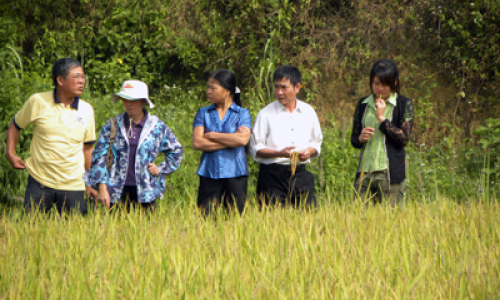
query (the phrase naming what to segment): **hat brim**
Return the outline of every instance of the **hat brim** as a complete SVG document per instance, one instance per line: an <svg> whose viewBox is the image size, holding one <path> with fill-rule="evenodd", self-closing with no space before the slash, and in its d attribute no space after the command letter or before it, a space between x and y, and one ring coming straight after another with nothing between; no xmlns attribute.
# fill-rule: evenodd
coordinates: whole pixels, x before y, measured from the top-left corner
<svg viewBox="0 0 500 300"><path fill-rule="evenodd" d="M149 98L133 98L123 93L116 93L112 95L111 98L114 103L118 102L121 99L123 99L131 101L144 100L148 103L150 109L154 108L154 105Z"/></svg>

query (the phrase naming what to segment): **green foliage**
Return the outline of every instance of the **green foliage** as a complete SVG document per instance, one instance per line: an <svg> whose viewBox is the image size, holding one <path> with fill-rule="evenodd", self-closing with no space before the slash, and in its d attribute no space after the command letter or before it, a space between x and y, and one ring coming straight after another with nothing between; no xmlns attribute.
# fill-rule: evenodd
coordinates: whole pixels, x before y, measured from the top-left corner
<svg viewBox="0 0 500 300"><path fill-rule="evenodd" d="M377 58L388 57L394 59L401 70L404 94L415 100L416 120L412 141L415 145L426 144L427 149L410 150L409 166L414 170L418 169L414 162L419 159L433 166L421 172L423 186L410 174L410 191L432 193L430 180L435 177L444 184L434 184L444 192L455 191L454 182L443 177L462 169L476 183L484 157L471 138L470 151L464 154L455 150L456 159L449 155L460 141L482 123L477 121L494 115L500 97L498 49L498 2L490 0L464 4L452 1L400 0L394 3L362 0L351 1L289 0L285 1L243 0L221 2L212 0L162 1L113 0L105 2L82 0L68 2L60 0L37 2L22 0L11 3L0 3L0 86L2 90L0 111L2 116L0 143L4 147L4 131L15 114L31 94L51 89L50 68L58 57L74 57L81 61L87 75L87 85L82 98L90 102L95 109L97 130L111 117L122 111L121 105L110 102L109 95L118 91L123 80L133 78L147 82L156 107L152 112L164 119L185 146L186 152L182 166L168 183L182 191L178 197L192 194L196 190L193 184L200 153L191 149L192 119L198 108L204 105L206 77L208 73L218 68L228 68L236 72L244 106L250 109L253 119L262 107L273 100L271 76L276 66L291 63L298 66L303 74L303 88L300 98L315 106L322 122L325 138L322 155L310 166L317 175L318 193L330 200L349 198L358 153L349 144L349 126L355 101L368 93L367 77L370 66ZM26 173L12 170L2 156L0 178L13 196L21 197ZM22 134L18 152L23 157L27 157L32 128L27 128ZM250 192L259 167L250 159ZM457 167L449 173L444 170L451 159ZM495 164L496 158L491 147L490 161ZM456 193L457 198L470 193Z"/></svg>
<svg viewBox="0 0 500 300"><path fill-rule="evenodd" d="M2 85L2 93L0 93L0 117L0 154L0 183L4 188L0 189L0 200L11 199L19 196L24 193L24 188L28 175L24 172L12 169L5 155L6 151L6 132L15 114L22 106L27 98L36 91L50 90L49 79L41 76L35 73L28 73L24 71L24 67L18 51L10 45L0 49L0 81ZM19 144L17 154L23 159L27 157L29 150L32 128L28 128L27 130L23 130L19 140Z"/></svg>
<svg viewBox="0 0 500 300"><path fill-rule="evenodd" d="M481 137L479 142L485 150L489 150L492 152L497 154L500 153L500 118L491 118L486 120L485 126L482 126L475 131L475 135L476 134Z"/></svg>
<svg viewBox="0 0 500 300"><path fill-rule="evenodd" d="M341 127L334 122L330 122L323 130L324 141L322 145L321 154L319 158L312 161L310 169L316 176L317 193L323 201L330 202L349 202L354 199L353 186L356 170L359 159L359 150L351 146L350 139L350 130Z"/></svg>
<svg viewBox="0 0 500 300"><path fill-rule="evenodd" d="M480 137L479 143L481 144L483 151L483 166L481 169L481 173L484 179L483 182L483 189L487 192L494 188L494 186L500 184L500 118L491 118L486 120L486 124L477 129L474 133Z"/></svg>
<svg viewBox="0 0 500 300"><path fill-rule="evenodd" d="M427 57L436 63L438 68L450 74L455 83L456 104L454 110L466 127L466 137L473 131L469 128L474 114L482 113L488 115L488 110L498 105L500 80L500 28L499 24L500 2L493 0L471 1L454 1L450 0L432 1L419 0L415 1L399 0L400 5L406 5L411 9L406 9L405 19L411 25L410 32L418 32L422 37L420 44L430 52Z"/></svg>
<svg viewBox="0 0 500 300"><path fill-rule="evenodd" d="M281 27L289 28L292 10L282 9L277 1L237 1L223 4L216 1L203 1L195 0L183 2L145 1L113 0L105 3L84 1L70 5L62 1L34 4L29 1L19 1L6 9L17 15L26 22L26 35L19 36L16 42L26 50L25 55L32 56L40 65L50 65L57 57L68 56L78 58L83 62L94 90L106 93L123 78L133 77L144 80L154 86L161 86L170 82L173 78L186 80L204 78L205 73L222 66L233 68L237 72L254 68L263 47L274 29L280 34Z"/></svg>

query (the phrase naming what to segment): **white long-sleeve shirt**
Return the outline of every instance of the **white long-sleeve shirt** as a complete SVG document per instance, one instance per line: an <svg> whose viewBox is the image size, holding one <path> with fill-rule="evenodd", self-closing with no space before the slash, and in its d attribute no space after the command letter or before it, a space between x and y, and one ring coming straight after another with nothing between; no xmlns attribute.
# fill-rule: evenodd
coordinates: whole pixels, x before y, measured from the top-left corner
<svg viewBox="0 0 500 300"><path fill-rule="evenodd" d="M281 164L290 164L290 158L265 158L257 157L257 151L268 148L274 150L279 150L291 146L295 146L294 151L300 151L311 146L317 152L314 157L319 156L323 137L320 126L319 120L313 107L306 103L297 99L295 109L291 112L283 105L277 101L271 103L261 110L257 116L250 140L250 152L255 161L266 164L276 163ZM310 163L310 159L300 163Z"/></svg>

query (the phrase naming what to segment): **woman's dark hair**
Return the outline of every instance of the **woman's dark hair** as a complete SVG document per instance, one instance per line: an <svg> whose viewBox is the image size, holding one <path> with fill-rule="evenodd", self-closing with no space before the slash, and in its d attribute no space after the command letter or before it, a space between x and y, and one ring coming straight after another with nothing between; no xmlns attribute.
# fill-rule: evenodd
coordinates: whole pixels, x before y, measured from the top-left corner
<svg viewBox="0 0 500 300"><path fill-rule="evenodd" d="M397 68L395 63L391 60L387 59L382 59L375 62L371 69L370 74L370 89L372 89L372 84L375 77L377 77L382 84L390 86L391 91L399 93L400 89L399 72Z"/></svg>
<svg viewBox="0 0 500 300"><path fill-rule="evenodd" d="M234 73L229 70L225 69L218 69L210 74L209 78L213 78L214 79L224 88L228 90L229 90L234 102L235 103L240 106L242 106L241 103L239 90L237 91L236 83L236 79Z"/></svg>
<svg viewBox="0 0 500 300"><path fill-rule="evenodd" d="M56 87L58 86L57 79L58 76L62 76L64 79L68 75L73 68L81 67L81 65L79 61L75 59L69 58L64 58L57 60L54 64L52 70L52 74L54 86Z"/></svg>

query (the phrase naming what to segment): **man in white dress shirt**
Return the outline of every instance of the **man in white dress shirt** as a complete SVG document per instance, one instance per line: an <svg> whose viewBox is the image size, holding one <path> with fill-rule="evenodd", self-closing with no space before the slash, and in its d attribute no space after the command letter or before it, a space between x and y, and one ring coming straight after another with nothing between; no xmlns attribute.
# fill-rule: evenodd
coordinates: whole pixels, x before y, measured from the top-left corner
<svg viewBox="0 0 500 300"><path fill-rule="evenodd" d="M250 140L250 151L255 161L260 162L260 168L257 186L257 194L261 205L280 205L291 204L295 206L304 205L317 206L314 191L315 182L313 174L305 169L311 158L319 157L323 137L317 115L313 107L296 98L301 88L301 72L295 67L288 65L279 67L274 74L274 92L276 100L261 110L257 116ZM299 152L299 162L292 177L291 152Z"/></svg>

